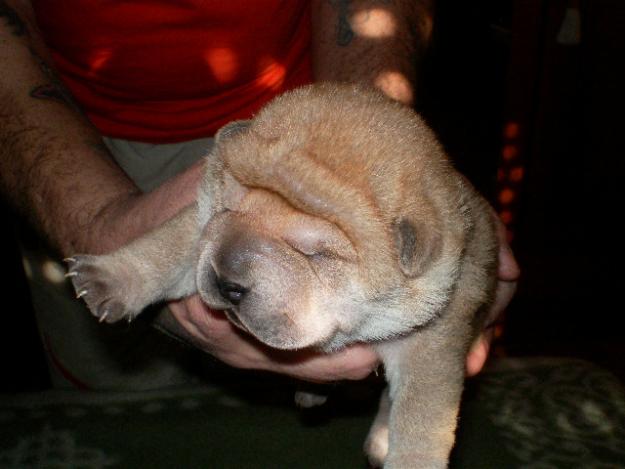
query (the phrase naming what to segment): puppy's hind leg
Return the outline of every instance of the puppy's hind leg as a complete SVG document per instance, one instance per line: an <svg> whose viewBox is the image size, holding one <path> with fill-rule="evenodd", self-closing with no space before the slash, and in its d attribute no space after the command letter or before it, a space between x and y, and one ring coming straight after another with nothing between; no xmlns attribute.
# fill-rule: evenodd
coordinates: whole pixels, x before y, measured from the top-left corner
<svg viewBox="0 0 625 469"><path fill-rule="evenodd" d="M375 468L382 467L387 456L389 443L389 422L391 405L388 386L382 393L379 406L378 412L366 439L364 446L364 450L368 458L370 465Z"/></svg>
<svg viewBox="0 0 625 469"><path fill-rule="evenodd" d="M102 256L84 255L74 255L66 260L69 270L67 274L71 281L78 297L84 300L92 313L102 321L112 323L124 318L130 320L138 315L146 306L159 300L178 298L193 293L196 289L194 276L197 259L197 247L199 236L196 213L197 208L193 206L188 208L158 228L114 252Z"/></svg>

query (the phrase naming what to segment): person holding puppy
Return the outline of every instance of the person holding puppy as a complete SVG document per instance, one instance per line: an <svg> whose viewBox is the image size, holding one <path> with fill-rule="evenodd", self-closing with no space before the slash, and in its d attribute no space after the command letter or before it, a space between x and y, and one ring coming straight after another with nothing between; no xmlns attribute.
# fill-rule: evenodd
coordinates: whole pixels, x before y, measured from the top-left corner
<svg viewBox="0 0 625 469"><path fill-rule="evenodd" d="M427 45L431 29L431 1L371 2L367 1L261 2L190 2L184 6L156 1L148 4L89 2L64 3L62 9L51 1L0 1L0 54L2 111L0 115L0 184L5 195L32 223L61 257L76 252L99 253L111 251L159 225L193 202L202 172L201 157L207 153L214 132L231 120L248 118L280 92L314 81L345 81L369 84L409 107L415 102L416 60ZM66 296L66 285L49 282L40 266L59 265L36 250L25 248L32 269L33 299L55 384L97 388L145 388L175 384L186 378L174 354L165 353L163 340L138 323L121 331L98 325L77 301ZM234 367L267 370L314 381L364 378L378 366L378 356L367 346L353 346L330 356L308 352L283 354L270 349L236 330L223 315L205 307L197 295L170 303L168 311L158 316L160 326ZM499 287L492 317L496 317L510 300L519 270L505 241L500 252ZM468 356L467 372L474 375L481 369L488 353L489 332L484 333Z"/></svg>

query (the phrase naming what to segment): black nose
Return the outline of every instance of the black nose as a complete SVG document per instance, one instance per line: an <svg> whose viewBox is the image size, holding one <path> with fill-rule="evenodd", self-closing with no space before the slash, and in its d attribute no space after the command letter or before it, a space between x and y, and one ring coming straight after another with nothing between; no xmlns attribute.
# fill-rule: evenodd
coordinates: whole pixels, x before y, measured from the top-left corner
<svg viewBox="0 0 625 469"><path fill-rule="evenodd" d="M216 284L219 292L222 297L233 304L238 305L242 300L245 295L249 290L240 285L221 278L216 278Z"/></svg>

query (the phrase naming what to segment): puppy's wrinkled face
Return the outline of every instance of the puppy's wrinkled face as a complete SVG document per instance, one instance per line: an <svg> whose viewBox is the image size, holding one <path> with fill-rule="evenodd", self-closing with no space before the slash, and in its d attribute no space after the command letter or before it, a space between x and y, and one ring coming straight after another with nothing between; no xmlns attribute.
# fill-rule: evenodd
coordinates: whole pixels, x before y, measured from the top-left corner
<svg viewBox="0 0 625 469"><path fill-rule="evenodd" d="M355 291L356 273L355 253L349 241L337 227L326 221L295 210L277 195L263 190L253 190L246 194L236 210L226 210L212 218L205 228L201 246L201 256L197 271L197 284L202 299L212 308L224 310L233 323L268 345L282 349L296 349L311 346L319 346L331 340L342 331L350 327L349 319L343 316L345 304L351 302L349 291Z"/></svg>
<svg viewBox="0 0 625 469"><path fill-rule="evenodd" d="M280 96L251 121L236 121L225 126L217 133L198 201L198 222L203 233L199 248L201 254L197 270L197 287L204 301L215 309L226 310L231 320L263 342L276 348L293 349L313 346L329 351L351 343L378 341L403 335L435 318L448 303L457 278L463 249L466 212L461 186L433 135L413 112L375 93L361 89L310 87Z"/></svg>

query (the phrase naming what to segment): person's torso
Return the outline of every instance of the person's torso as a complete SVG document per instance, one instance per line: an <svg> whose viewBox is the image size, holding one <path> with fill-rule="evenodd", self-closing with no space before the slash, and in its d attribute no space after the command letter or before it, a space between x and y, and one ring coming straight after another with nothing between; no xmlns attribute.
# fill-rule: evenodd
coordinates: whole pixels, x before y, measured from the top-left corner
<svg viewBox="0 0 625 469"><path fill-rule="evenodd" d="M224 124L234 119L248 118L274 95L311 81L310 46L310 9L307 1L285 0L266 0L250 2L246 0L188 0L172 2L153 0L130 2L94 0L86 2L75 0L34 0L34 6L39 24L62 78L96 127L106 136L157 143L182 141L211 135Z"/></svg>

